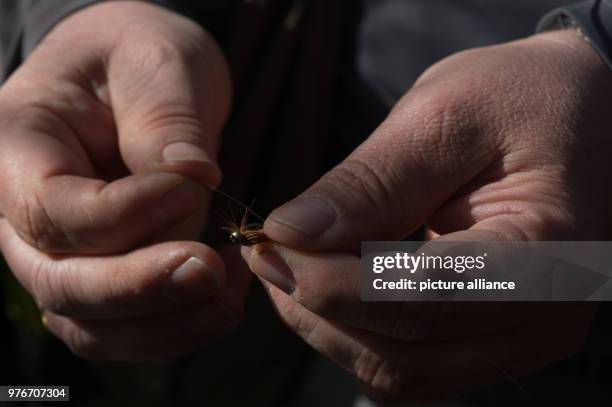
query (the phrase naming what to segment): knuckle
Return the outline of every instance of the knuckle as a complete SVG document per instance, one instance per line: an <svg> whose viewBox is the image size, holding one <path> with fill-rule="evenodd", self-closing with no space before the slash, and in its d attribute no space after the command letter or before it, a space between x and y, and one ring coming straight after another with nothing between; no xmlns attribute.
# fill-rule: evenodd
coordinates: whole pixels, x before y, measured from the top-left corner
<svg viewBox="0 0 612 407"><path fill-rule="evenodd" d="M32 275L31 293L40 309L47 310L53 312L57 309L52 293L53 291L50 279L50 274L46 267L45 267L40 263L33 265Z"/></svg>
<svg viewBox="0 0 612 407"><path fill-rule="evenodd" d="M163 35L151 35L148 41L141 42L138 47L134 47L130 46L125 49L126 53L125 55L129 61L138 63L146 71L154 71L160 68L183 58L181 51L175 41Z"/></svg>
<svg viewBox="0 0 612 407"><path fill-rule="evenodd" d="M68 318L59 316L46 312L45 315L49 322L44 326L65 344L69 348L71 352L80 357L92 360L105 358L105 353L102 341L89 331L86 323Z"/></svg>
<svg viewBox="0 0 612 407"><path fill-rule="evenodd" d="M482 154L495 146L496 139L479 137L479 135L488 134L489 126L492 121L482 119L487 116L486 108L490 103L483 103L479 95L474 95L474 90L469 87L469 82L464 80L455 80L450 87L437 81L427 82L412 89L397 106L398 114L391 114L386 125L403 133L397 137L402 137L408 141L405 149L408 157L416 160L427 161L435 160L442 163L452 163L464 160L470 159L468 151Z"/></svg>
<svg viewBox="0 0 612 407"><path fill-rule="evenodd" d="M176 78L176 75L185 75L192 72L196 72L200 68L206 67L206 59L203 52L204 44L209 42L205 32L201 29L181 31L168 31L152 32L145 28L145 32L139 33L142 38L136 47L132 41L123 43L115 50L112 56L112 64L123 65L125 69L138 76L131 76L138 79L135 84L139 86L146 83L152 79L164 80L164 76L170 75L171 78Z"/></svg>
<svg viewBox="0 0 612 407"><path fill-rule="evenodd" d="M69 285L66 281L62 281L69 273L58 273L56 267L53 266L54 263L41 263L35 266L32 281L32 293L39 307L44 310L59 315L75 315L77 311L77 306L70 299L71 297Z"/></svg>
<svg viewBox="0 0 612 407"><path fill-rule="evenodd" d="M108 304L115 304L118 306L133 306L137 303L146 299L158 291L167 277L167 273L152 272L147 272L139 266L131 267L132 271L128 272L127 267L119 266L109 270L109 277L105 282L106 286L103 291L103 301Z"/></svg>
<svg viewBox="0 0 612 407"><path fill-rule="evenodd" d="M368 394L378 400L386 403L399 400L406 391L406 387L408 380L405 368L397 358L391 357L385 357L374 352L364 347L354 363L354 372L359 382L366 387Z"/></svg>
<svg viewBox="0 0 612 407"><path fill-rule="evenodd" d="M120 30L125 38L136 38L138 41L120 41L113 51L115 56L121 58L121 62L151 63L155 66L175 59L182 56L185 60L200 56L201 48L211 41L210 37L202 26L188 19L175 15L170 16L166 15L161 19L165 22L153 26L142 21L130 20L128 24L120 23ZM144 12L156 14L161 10L148 10Z"/></svg>
<svg viewBox="0 0 612 407"><path fill-rule="evenodd" d="M95 360L104 359L104 352L100 342L93 336L77 325L67 324L66 323L62 337L64 337L67 345L74 354L82 358L90 360Z"/></svg>
<svg viewBox="0 0 612 407"><path fill-rule="evenodd" d="M419 102L416 114L419 122L424 123L426 131L422 133L428 140L419 140L411 147L425 156L430 157L437 155L443 159L449 154L454 152L453 148L458 145L464 145L467 136L476 133L469 129L476 122L471 119L470 104L465 95L459 95L457 90L442 89L438 88L428 91L423 95L418 94Z"/></svg>
<svg viewBox="0 0 612 407"><path fill-rule="evenodd" d="M355 304L355 298L359 296L360 284L359 279L354 279L343 277L336 278L331 276L326 282L322 280L323 276L334 275L334 268L329 268L323 273L321 277L307 278L300 279L292 296L296 302L300 304L310 311L316 314L333 320L346 318L347 312L357 311L364 316L377 316L376 311L369 307L362 304Z"/></svg>
<svg viewBox="0 0 612 407"><path fill-rule="evenodd" d="M156 33L140 33L145 37L135 47L132 42L122 43L111 56L111 66L120 66L124 71L124 77L130 79L121 85L127 94L141 95L141 97L149 97L152 93L143 93L143 90L148 89L155 83L165 84L169 80L177 80L177 75L181 75L189 69L188 61L190 56L185 54L175 40Z"/></svg>
<svg viewBox="0 0 612 407"><path fill-rule="evenodd" d="M361 192L363 192L374 201L382 198L386 200L379 202L381 206L385 207L389 201L387 196L387 192L390 187L383 176L383 166L379 164L375 158L371 158L367 161L354 159L349 161L343 166L340 174L344 174L340 178L344 178L345 185L354 187Z"/></svg>
<svg viewBox="0 0 612 407"><path fill-rule="evenodd" d="M43 201L39 198L36 192L27 197L20 197L17 202L13 211L17 216L17 224L13 225L22 239L37 249L43 251L64 250L73 246L68 233L55 222L45 207Z"/></svg>
<svg viewBox="0 0 612 407"><path fill-rule="evenodd" d="M205 142L201 136L205 133L204 124L201 118L192 106L180 104L166 104L161 108L157 108L152 109L144 115L139 131L144 134L153 132L164 133L165 129L170 134L176 134L165 138L165 142L169 144L173 142L187 142L198 145L202 145Z"/></svg>
<svg viewBox="0 0 612 407"><path fill-rule="evenodd" d="M102 188L99 192L91 194L86 201L87 205L84 206L84 210L89 210L88 216L91 224L89 227L93 226L102 233L111 233L124 221L135 215L133 208L130 201L126 199L125 190L114 188ZM83 227L84 232L83 235L90 232L88 227ZM114 208L110 212L108 208Z"/></svg>
<svg viewBox="0 0 612 407"><path fill-rule="evenodd" d="M324 178L325 186L330 190L331 194L340 197L337 202L343 212L351 218L359 217L365 215L372 216L372 213L364 214L355 212L356 208L363 208L363 205L351 205L356 201L366 201L368 207L375 207L379 213L386 213L394 209L396 199L391 192L399 185L399 180L391 169L381 163L374 157L368 157L367 161L356 158L349 158L330 172Z"/></svg>
<svg viewBox="0 0 612 407"><path fill-rule="evenodd" d="M334 319L347 308L347 302L351 303L352 298L347 292L354 293L358 293L359 287L347 289L358 285L358 281L349 281L345 277L342 281L336 280L333 276L333 268L325 265L314 265L314 267L320 267L321 275L313 275L306 277L300 277L295 285L295 289L292 295L294 301L315 314ZM290 268L294 270L293 264L288 263ZM327 279L324 276L332 276Z"/></svg>

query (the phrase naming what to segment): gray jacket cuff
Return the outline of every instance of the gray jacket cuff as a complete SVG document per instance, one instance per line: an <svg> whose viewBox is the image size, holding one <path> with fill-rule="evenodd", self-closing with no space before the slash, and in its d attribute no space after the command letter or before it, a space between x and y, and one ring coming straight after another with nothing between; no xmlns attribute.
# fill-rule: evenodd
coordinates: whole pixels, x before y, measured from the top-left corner
<svg viewBox="0 0 612 407"><path fill-rule="evenodd" d="M572 26L578 28L583 35L591 44L608 66L612 69L612 0L589 0L559 8L552 11L543 17L539 23L537 29L538 32L553 29L563 28Z"/></svg>
<svg viewBox="0 0 612 407"><path fill-rule="evenodd" d="M90 5L110 0L0 0L0 14L2 21L0 28L0 83L22 63L42 39L56 24L69 15ZM175 7L176 0L146 0L152 3L167 7L176 11L183 11Z"/></svg>
<svg viewBox="0 0 612 407"><path fill-rule="evenodd" d="M23 32L21 46L21 53L25 56L29 55L42 38L60 21L67 16L89 5L103 1L102 0L22 0L22 19L23 23L22 28Z"/></svg>

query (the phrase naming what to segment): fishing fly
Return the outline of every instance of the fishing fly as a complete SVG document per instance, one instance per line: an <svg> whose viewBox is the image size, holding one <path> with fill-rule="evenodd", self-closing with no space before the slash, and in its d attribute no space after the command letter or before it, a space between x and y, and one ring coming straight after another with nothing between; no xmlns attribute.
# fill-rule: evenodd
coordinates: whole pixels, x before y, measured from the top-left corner
<svg viewBox="0 0 612 407"><path fill-rule="evenodd" d="M250 212L246 210L239 223L230 219L225 221L226 226L222 226L221 228L229 233L229 239L232 244L238 244L246 246L252 246L269 240L263 231L263 227L261 223L248 223L247 219Z"/></svg>
<svg viewBox="0 0 612 407"><path fill-rule="evenodd" d="M246 246L251 246L268 241L270 240L263 231L264 218L251 209L252 203L249 207L230 195L214 187L215 191L239 206L244 209L244 213L238 222L234 215L226 216L220 215L222 223L221 229L227 231L229 235L228 238L231 243ZM258 222L248 222L251 215L257 218Z"/></svg>

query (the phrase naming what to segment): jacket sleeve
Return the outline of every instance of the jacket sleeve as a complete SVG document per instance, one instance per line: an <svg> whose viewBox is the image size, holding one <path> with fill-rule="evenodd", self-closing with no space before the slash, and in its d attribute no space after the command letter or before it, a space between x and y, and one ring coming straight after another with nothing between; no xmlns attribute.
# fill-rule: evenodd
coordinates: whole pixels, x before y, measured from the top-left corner
<svg viewBox="0 0 612 407"><path fill-rule="evenodd" d="M558 8L552 11L543 17L538 24L537 31L544 31L552 29L571 27L578 28L580 32L596 50L607 65L612 69L612 0L587 0L581 2Z"/></svg>
<svg viewBox="0 0 612 407"><path fill-rule="evenodd" d="M6 79L10 73L18 67L41 39L56 23L66 16L88 5L99 2L101 0L3 0L0 4L0 32L1 36L0 47L0 62L2 66L2 80Z"/></svg>
<svg viewBox="0 0 612 407"><path fill-rule="evenodd" d="M60 21L67 16L87 6L109 0L0 0L0 82L4 81L28 56L43 37L48 32ZM184 6L185 1L177 0L149 0L149 2L162 5L184 14L188 13Z"/></svg>

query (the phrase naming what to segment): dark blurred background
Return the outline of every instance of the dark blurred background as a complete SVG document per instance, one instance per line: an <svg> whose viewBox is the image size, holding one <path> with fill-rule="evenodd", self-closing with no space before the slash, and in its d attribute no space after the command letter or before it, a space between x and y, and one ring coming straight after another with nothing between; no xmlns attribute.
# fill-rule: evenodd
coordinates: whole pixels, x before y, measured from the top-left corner
<svg viewBox="0 0 612 407"><path fill-rule="evenodd" d="M249 154L224 148L221 168L238 168L234 163L248 161L250 177L246 187L235 187L230 173L226 179L225 190L247 201L257 196L257 211L264 214L299 192L358 145L384 118L390 108L428 66L446 56L462 49L508 41L532 34L537 21L547 10L572 1L538 0L389 0L337 1L313 0L309 1L290 1L272 11L272 19L282 23L294 4L301 3L304 24L298 26L296 36L270 29L262 37L263 44L286 44L282 57L260 46L251 59L271 60L287 69L284 75L273 76L279 89L273 98L266 89L259 106L266 106L263 99L270 99L267 111L250 113L267 117L257 128L241 114L240 104L249 100L249 92L268 88L269 73L262 69L247 69L248 64L233 64L238 93L236 113L227 129L228 146L244 131L262 134L261 139L278 147L283 153L252 154L259 148L243 148ZM100 406L114 404L233 406L372 406L361 397L350 376L316 354L284 327L273 311L261 287L255 283L247 299L246 320L236 332L193 354L171 363L91 363L73 356L67 348L44 331L36 306L13 278L6 266L2 264L0 301L3 307L0 316L0 383L8 385L70 385L73 404ZM572 359L554 364L533 376L493 387L437 406L551 406L612 405L611 384L612 353L609 346L612 332L610 307L604 303L584 349ZM294 87L310 75L320 74L321 54L328 49L326 34L330 28L339 39L331 56L334 68L331 72L330 92L323 94L301 93ZM222 25L207 15L200 20L207 21L224 46L230 60L241 61ZM319 158L313 167L311 160L306 161L300 131L302 127L319 136L315 145ZM251 1L240 21L244 30L263 12L266 1ZM297 110L308 113L308 107L324 105L326 119L314 126L308 115L295 116ZM336 19L320 19L320 12L335 3ZM271 136L289 133L294 135L293 145L285 145ZM295 68L305 54L312 69L301 71ZM292 89L293 99L283 89Z"/></svg>

